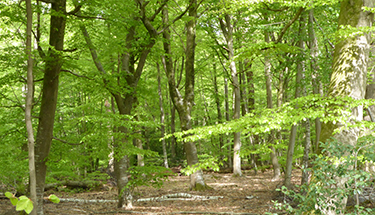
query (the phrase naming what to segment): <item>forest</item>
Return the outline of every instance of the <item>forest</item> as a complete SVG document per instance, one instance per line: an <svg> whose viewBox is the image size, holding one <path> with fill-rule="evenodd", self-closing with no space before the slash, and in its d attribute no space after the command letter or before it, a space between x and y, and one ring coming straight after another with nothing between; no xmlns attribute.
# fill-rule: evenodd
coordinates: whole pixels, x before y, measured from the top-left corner
<svg viewBox="0 0 375 215"><path fill-rule="evenodd" d="M131 213L156 214L375 214L374 174L375 170L375 69L375 42L372 38L375 8L375 0L125 0L1 0L0 8L0 213L8 214L116 214ZM79 203L64 203L71 200L80 201L81 194L98 196L111 202L109 208L89 206L93 200L83 200L86 208L64 213L60 207L73 208ZM267 207L259 206L267 201L256 195L260 188L271 194ZM174 199L157 211L152 211L157 207L167 198ZM223 193L227 191L237 196L229 201ZM228 209L237 203L240 210ZM62 198L66 195L73 195L73 199ZM188 209L179 204L191 204Z"/></svg>

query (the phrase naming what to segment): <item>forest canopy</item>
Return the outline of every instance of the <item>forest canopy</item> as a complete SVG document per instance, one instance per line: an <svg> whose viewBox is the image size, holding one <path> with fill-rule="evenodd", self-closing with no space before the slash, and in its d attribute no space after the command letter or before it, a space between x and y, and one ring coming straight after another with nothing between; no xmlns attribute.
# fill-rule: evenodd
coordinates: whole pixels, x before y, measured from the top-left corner
<svg viewBox="0 0 375 215"><path fill-rule="evenodd" d="M234 176L242 176L244 166L255 171L272 168L274 180L282 178L287 189L293 188L290 180L292 168L302 168L302 184L308 184L313 174L310 168L321 164L323 155L335 157L328 149L330 142L337 144L337 148L349 146L357 147L356 159L364 146L359 144L371 140L374 127L374 107L375 89L373 25L374 2L370 0L292 0L235 0L130 0L126 1L66 0L2 0L0 4L0 134L2 146L0 150L0 184L23 194L30 194L35 206L34 213L43 214L43 192L46 185L64 180L79 181L110 177L117 181L118 207L132 207L132 174L148 174L153 177L152 171L163 173L162 167L182 167L190 177L189 190L210 190L203 177L203 170L230 169ZM361 165L373 165L373 155L366 154L362 156ZM336 183L350 183L341 175L336 178ZM319 211L329 213L333 206L329 205Z"/></svg>

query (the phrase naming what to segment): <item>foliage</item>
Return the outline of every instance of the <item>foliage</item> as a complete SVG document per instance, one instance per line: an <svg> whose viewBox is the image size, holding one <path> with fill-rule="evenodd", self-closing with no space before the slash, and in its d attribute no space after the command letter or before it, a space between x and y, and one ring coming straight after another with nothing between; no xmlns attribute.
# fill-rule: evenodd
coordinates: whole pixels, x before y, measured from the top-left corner
<svg viewBox="0 0 375 215"><path fill-rule="evenodd" d="M30 214L34 207L33 206L33 202L29 198L25 196L21 196L18 198L11 193L10 192L6 192L5 195L8 199L9 198L12 204L12 205L16 206L16 211L24 211L28 214ZM60 200L57 196L52 194L46 199L54 203L59 203L60 201Z"/></svg>
<svg viewBox="0 0 375 215"><path fill-rule="evenodd" d="M301 97L286 103L280 107L272 109L255 110L240 119L215 125L196 128L188 131L175 133L174 136L183 141L196 141L202 139L208 138L214 135L227 134L237 132L241 132L256 135L268 133L272 130L282 130L283 128L298 124L300 122L310 118L313 119L320 117L323 122L333 122L333 124L339 123L348 126L357 126L364 127L362 122L355 125L351 125L347 118L353 107L357 107L363 105L366 107L375 104L375 101L365 100L358 100L348 97L332 98L322 97L319 95L311 95L309 96ZM299 108L297 109L293 108L299 104ZM171 135L167 135L166 138L172 137ZM366 124L371 127L368 128L371 129L372 125Z"/></svg>
<svg viewBox="0 0 375 215"><path fill-rule="evenodd" d="M222 166L224 160L220 159L220 157L218 156L213 156L208 154L198 155L200 162L192 166L189 166L185 164L186 168L182 169L181 172L187 175L190 175L199 170L206 169L211 169L214 171L219 171L220 166Z"/></svg>
<svg viewBox="0 0 375 215"><path fill-rule="evenodd" d="M319 214L328 209L332 209L338 213L344 212L339 210L341 202L344 198L350 198L353 203L354 200L355 206L349 209L345 214L372 214L374 211L357 202L359 198L364 192L364 188L371 186L373 182L371 180L374 173L362 170L367 163L373 163L375 146L374 142L375 137L371 136L360 138L356 146L347 145L332 139L326 143L320 144L324 149L324 154L317 156L312 164L314 166L310 169L305 168L305 171L312 171L312 176L309 184L301 186L299 192L289 190L284 186L280 191L287 196L292 198L299 205L295 208L290 207L289 203L284 202L283 207L289 211L298 214L303 214L308 211ZM345 179L342 187L337 182L337 178ZM337 201L327 202L327 199L334 199ZM281 204L276 202L275 205L281 208Z"/></svg>

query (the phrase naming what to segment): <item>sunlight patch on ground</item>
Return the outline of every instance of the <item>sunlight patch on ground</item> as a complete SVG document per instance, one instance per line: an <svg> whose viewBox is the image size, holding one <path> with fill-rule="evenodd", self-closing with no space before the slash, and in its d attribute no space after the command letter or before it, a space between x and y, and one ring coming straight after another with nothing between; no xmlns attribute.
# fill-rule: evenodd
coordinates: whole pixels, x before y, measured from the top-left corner
<svg viewBox="0 0 375 215"><path fill-rule="evenodd" d="M206 183L210 186L238 186L238 184L236 183Z"/></svg>

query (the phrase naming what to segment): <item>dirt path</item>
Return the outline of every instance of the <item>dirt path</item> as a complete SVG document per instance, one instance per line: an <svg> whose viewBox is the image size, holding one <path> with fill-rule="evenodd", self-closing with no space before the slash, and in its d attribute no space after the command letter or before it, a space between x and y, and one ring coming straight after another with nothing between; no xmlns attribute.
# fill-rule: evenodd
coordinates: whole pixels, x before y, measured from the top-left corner
<svg viewBox="0 0 375 215"><path fill-rule="evenodd" d="M209 173L205 174L206 183L215 189L203 192L188 191L189 176L176 176L167 181L161 189L157 189L150 187L141 187L136 190L136 198L146 198L178 193L185 193L203 196L220 196L224 197L216 200L193 200L159 201L135 202L133 208L126 211L116 209L116 203L86 203L64 202L57 204L49 203L45 205L45 214L55 215L104 214L124 214L128 213L139 214L237 214L253 214L278 213L282 212L274 209L274 205L272 201L277 194L275 191L276 186L281 184L282 180L276 181L272 181L272 172L268 171L254 176L252 172L245 171L243 177L234 178L229 174ZM106 191L95 191L80 193L68 193L64 192L54 193L61 198L92 199L103 199L112 200L116 198L117 192L114 188L107 188ZM9 200L3 199L0 202L0 214L12 214ZM299 184L299 170L294 171L294 182Z"/></svg>

